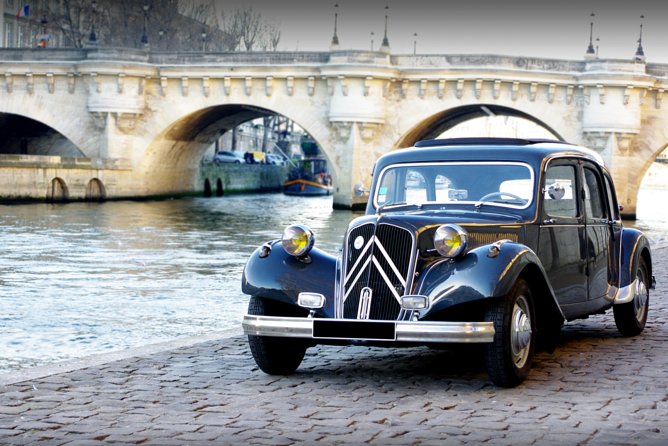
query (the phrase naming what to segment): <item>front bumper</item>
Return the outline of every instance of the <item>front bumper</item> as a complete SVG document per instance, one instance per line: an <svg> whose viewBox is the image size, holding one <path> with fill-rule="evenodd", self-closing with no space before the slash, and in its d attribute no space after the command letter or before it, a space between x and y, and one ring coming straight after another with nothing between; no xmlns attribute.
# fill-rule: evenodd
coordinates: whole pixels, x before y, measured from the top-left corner
<svg viewBox="0 0 668 446"><path fill-rule="evenodd" d="M325 319L245 315L242 324L245 334L250 335L278 337L301 338L326 341L330 340L357 341L361 340L395 342L426 343L489 343L493 342L495 331L492 322L448 322L426 321L384 321L341 319Z"/></svg>

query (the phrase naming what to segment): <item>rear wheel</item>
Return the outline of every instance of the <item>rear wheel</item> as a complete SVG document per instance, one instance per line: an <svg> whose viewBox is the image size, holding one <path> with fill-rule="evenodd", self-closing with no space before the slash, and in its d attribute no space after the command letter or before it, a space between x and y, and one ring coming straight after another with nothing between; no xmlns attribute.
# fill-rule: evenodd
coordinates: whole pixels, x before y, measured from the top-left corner
<svg viewBox="0 0 668 446"><path fill-rule="evenodd" d="M490 378L497 385L505 387L514 387L520 384L528 376L532 363L536 341L536 334L533 301L531 291L527 283L522 279L518 279L509 293L503 298L491 306L486 313L485 320L493 322L495 331L494 342L485 345L485 361Z"/></svg>
<svg viewBox="0 0 668 446"><path fill-rule="evenodd" d="M298 368L302 361L306 351L307 345L304 341L289 338L248 335L249 346L253 357L259 368L264 372L271 375L286 375L291 374ZM248 314L252 315L267 316L278 316L287 314L280 314L277 303L260 297L252 296L249 301Z"/></svg>
<svg viewBox="0 0 668 446"><path fill-rule="evenodd" d="M640 256L636 273L636 280L634 284L634 296L631 302L614 306L613 311L616 325L620 333L625 336L634 336L640 334L644 329L648 317L649 301L649 273L644 259Z"/></svg>

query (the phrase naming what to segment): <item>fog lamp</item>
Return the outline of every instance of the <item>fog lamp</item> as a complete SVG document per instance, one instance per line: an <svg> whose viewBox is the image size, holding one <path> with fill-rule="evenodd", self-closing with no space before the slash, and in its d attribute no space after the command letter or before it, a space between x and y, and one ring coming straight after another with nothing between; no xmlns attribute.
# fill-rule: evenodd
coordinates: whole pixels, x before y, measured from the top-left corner
<svg viewBox="0 0 668 446"><path fill-rule="evenodd" d="M406 295L401 298L401 305L403 309L408 310L415 310L426 309L428 306L428 299L426 296L418 295Z"/></svg>
<svg viewBox="0 0 668 446"><path fill-rule="evenodd" d="M323 307L325 303L325 296L319 293L306 292L302 292L298 294L298 305L301 307L311 309L318 309Z"/></svg>
<svg viewBox="0 0 668 446"><path fill-rule="evenodd" d="M314 245L314 234L307 226L301 225L291 225L284 230L282 237L282 246L289 255L297 257L301 257L307 255Z"/></svg>
<svg viewBox="0 0 668 446"><path fill-rule="evenodd" d="M458 225L450 224L441 226L434 232L434 247L438 253L447 258L454 258L464 252L467 246L467 240L468 236L466 231Z"/></svg>

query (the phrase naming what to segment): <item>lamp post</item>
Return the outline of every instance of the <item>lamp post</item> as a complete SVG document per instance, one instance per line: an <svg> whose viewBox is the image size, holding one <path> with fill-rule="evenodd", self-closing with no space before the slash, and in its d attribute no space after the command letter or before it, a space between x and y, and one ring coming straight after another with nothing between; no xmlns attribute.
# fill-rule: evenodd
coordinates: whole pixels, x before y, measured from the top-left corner
<svg viewBox="0 0 668 446"><path fill-rule="evenodd" d="M413 37L414 35L413 55L416 55L417 40L418 34L416 33L414 33Z"/></svg>
<svg viewBox="0 0 668 446"><path fill-rule="evenodd" d="M148 39L147 30L148 14L149 8L150 8L148 4L144 4L143 7L143 16L144 14L143 29L141 39L141 43L143 47L147 48L149 43Z"/></svg>
<svg viewBox="0 0 668 446"><path fill-rule="evenodd" d="M375 34L373 31L369 33L371 38L370 43L370 48L372 52L374 48L374 38Z"/></svg>
<svg viewBox="0 0 668 446"><path fill-rule="evenodd" d="M95 28L95 24L97 11L97 2L98 1L94 0L91 3L91 31L89 37L89 44L92 46L96 46L98 42L97 41L97 36Z"/></svg>
<svg viewBox="0 0 668 446"><path fill-rule="evenodd" d="M595 15L593 11L590 15L591 18L590 23L590 33L589 44L585 54L585 58L586 57L590 58L595 57L595 49L593 45L593 33L594 19Z"/></svg>
<svg viewBox="0 0 668 446"><path fill-rule="evenodd" d="M202 51L205 52L206 52L206 43L207 33L205 29L203 29L201 34L202 42Z"/></svg>

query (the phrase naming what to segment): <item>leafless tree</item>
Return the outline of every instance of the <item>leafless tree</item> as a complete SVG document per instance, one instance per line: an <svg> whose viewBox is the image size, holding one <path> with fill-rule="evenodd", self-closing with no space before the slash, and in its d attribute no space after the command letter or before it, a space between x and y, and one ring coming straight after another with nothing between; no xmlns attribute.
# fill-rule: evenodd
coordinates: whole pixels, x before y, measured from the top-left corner
<svg viewBox="0 0 668 446"><path fill-rule="evenodd" d="M264 22L260 13L250 7L243 9L235 9L231 14L224 16L223 20L222 29L231 39L233 51L253 51L259 49L276 51L281 37L280 29L276 26Z"/></svg>

